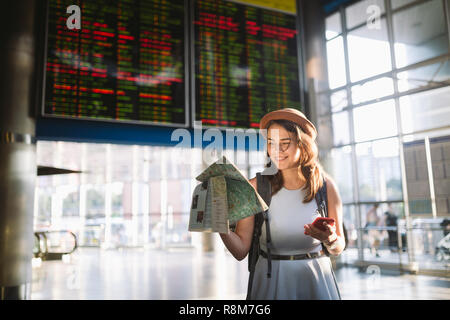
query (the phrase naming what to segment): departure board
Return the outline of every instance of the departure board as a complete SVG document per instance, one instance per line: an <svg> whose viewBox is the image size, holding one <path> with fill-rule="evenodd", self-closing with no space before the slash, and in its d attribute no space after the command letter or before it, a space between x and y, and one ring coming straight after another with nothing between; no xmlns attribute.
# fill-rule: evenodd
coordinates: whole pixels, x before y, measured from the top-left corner
<svg viewBox="0 0 450 320"><path fill-rule="evenodd" d="M48 0L47 49L43 116L51 116L176 126L189 126L186 101L185 80L185 5L184 0ZM75 21L67 11L70 5L77 5L80 10L80 29L70 29L69 24Z"/></svg>
<svg viewBox="0 0 450 320"><path fill-rule="evenodd" d="M194 10L195 94L195 109L193 118L206 126L258 128L260 119L266 112L285 107L295 108L301 110L297 44L296 20L294 15L228 1L212 0L195 0Z"/></svg>

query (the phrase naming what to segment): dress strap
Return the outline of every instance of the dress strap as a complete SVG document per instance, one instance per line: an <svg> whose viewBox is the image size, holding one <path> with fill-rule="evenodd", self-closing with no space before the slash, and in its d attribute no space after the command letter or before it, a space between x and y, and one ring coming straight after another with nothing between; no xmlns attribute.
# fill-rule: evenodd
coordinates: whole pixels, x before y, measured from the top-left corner
<svg viewBox="0 0 450 320"><path fill-rule="evenodd" d="M271 184L269 180L266 175L262 175L259 173L257 173L257 187L258 191L268 206L270 205L271 197ZM272 241L271 243L270 228L269 216L268 214L269 210L267 209L263 214L265 224L266 232L266 240L267 254L268 268L267 277L271 279L272 260L271 255Z"/></svg>

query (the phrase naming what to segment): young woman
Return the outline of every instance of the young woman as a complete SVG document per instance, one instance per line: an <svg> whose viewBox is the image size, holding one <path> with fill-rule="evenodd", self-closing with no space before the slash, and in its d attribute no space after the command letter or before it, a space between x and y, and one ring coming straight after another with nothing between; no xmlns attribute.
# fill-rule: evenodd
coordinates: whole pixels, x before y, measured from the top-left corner
<svg viewBox="0 0 450 320"><path fill-rule="evenodd" d="M260 240L261 253L256 264L249 299L341 299L329 257L323 253L322 243L331 255L339 255L345 247L342 222L342 205L336 184L323 170L318 161L318 151L315 141L317 133L313 124L298 110L287 108L268 113L260 120L260 128L267 141L268 156L277 169L277 173L268 177L272 187L272 197L268 212L272 247L271 251L272 261L271 277L266 276L268 267L265 226L263 224ZM220 235L225 245L237 260L243 260L251 248L255 217L252 216L239 221L234 232ZM335 219L334 226L325 223L325 232L313 226L312 222L319 216L315 196L323 182L324 177L326 182L328 203L328 217ZM257 190L255 177L249 181Z"/></svg>

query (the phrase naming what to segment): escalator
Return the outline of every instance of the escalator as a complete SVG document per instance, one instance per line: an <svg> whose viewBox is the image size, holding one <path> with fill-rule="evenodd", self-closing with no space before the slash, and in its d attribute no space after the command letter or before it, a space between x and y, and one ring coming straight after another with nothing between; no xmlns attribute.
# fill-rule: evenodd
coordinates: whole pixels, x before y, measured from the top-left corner
<svg viewBox="0 0 450 320"><path fill-rule="evenodd" d="M66 230L61 230L59 231L39 231L34 233L35 239L33 250L33 254L34 258L39 258L43 261L58 260L62 260L64 255L68 255L72 253L76 250L78 245L76 236L73 232Z"/></svg>

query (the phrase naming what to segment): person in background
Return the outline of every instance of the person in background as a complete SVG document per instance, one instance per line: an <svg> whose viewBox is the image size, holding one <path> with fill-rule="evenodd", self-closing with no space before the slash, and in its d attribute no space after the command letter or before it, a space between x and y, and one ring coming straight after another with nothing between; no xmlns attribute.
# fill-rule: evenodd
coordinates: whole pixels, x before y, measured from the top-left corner
<svg viewBox="0 0 450 320"><path fill-rule="evenodd" d="M378 251L380 244L380 234L378 230L372 230L368 229L370 230L366 230L368 235L368 239L371 252L377 257L380 257ZM379 226L380 222L380 219L377 212L379 205L380 204L374 204L372 208L367 212L366 217L366 223L365 228L369 228Z"/></svg>
<svg viewBox="0 0 450 320"><path fill-rule="evenodd" d="M385 217L385 225L388 227L397 227L398 223L397 224L397 219L398 219L393 210L392 206L389 202L388 204L388 208L386 212L384 213ZM388 239L389 247L391 252L397 252L398 250L398 230L389 230L387 231L388 235Z"/></svg>
<svg viewBox="0 0 450 320"><path fill-rule="evenodd" d="M450 220L446 218L446 219L443 220L440 225L443 229L444 235L444 237L448 235L450 232Z"/></svg>

